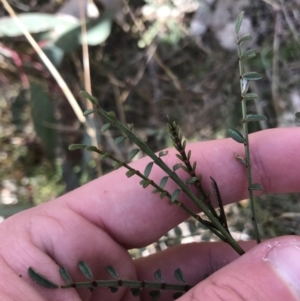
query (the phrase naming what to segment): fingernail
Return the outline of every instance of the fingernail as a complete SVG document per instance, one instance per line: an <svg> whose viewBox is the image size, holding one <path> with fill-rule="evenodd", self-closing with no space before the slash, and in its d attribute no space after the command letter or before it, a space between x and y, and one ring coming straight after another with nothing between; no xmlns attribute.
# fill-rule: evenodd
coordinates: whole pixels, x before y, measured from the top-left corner
<svg viewBox="0 0 300 301"><path fill-rule="evenodd" d="M290 243L282 244L278 243L271 247L271 249L266 256L265 260L269 262L272 267L279 276L287 285L296 298L300 300L300 247L299 243L291 242Z"/></svg>

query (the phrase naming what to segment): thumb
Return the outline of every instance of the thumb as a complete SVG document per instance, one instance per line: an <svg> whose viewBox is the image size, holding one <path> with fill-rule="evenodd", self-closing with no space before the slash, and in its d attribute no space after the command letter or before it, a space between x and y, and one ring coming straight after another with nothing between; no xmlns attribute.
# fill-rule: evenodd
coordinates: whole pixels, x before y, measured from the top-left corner
<svg viewBox="0 0 300 301"><path fill-rule="evenodd" d="M273 300L300 300L300 238L295 236L286 236L266 241L256 246L233 262L216 272L193 288L182 297L180 301L212 300L214 301L229 300L233 301L252 300L260 301Z"/></svg>

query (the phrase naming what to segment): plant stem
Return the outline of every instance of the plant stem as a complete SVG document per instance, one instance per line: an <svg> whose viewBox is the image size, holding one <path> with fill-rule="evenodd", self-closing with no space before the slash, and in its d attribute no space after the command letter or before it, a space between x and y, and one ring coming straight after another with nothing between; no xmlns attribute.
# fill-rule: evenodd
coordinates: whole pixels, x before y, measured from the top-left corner
<svg viewBox="0 0 300 301"><path fill-rule="evenodd" d="M83 282L76 282L60 286L62 287L60 288L69 288L74 287L72 288L86 287L90 288L103 287L118 287L143 288L147 288L145 287L156 289L174 290L183 291L188 291L192 286L185 284L177 284L151 281L125 280L117 279L119 280L98 280Z"/></svg>
<svg viewBox="0 0 300 301"><path fill-rule="evenodd" d="M248 131L248 124L246 120L247 114L247 105L244 96L247 92L247 88L246 91L243 91L243 85L245 85L245 83L243 83L243 66L241 58L242 54L241 45L237 42L237 49L239 60L240 85L241 91L241 99L242 97L241 103L242 109L243 127L244 137L245 141L244 146L246 160L247 164L246 169L247 167L247 180L249 196L252 215L252 220L256 239L257 243L260 243L261 241L259 233L256 214L254 197L253 190L249 189L253 183L252 180L251 164L250 153L250 147ZM236 41L239 41L238 40L238 36L237 34Z"/></svg>
<svg viewBox="0 0 300 301"><path fill-rule="evenodd" d="M227 231L221 223L207 207L204 202L195 195L184 182L180 179L178 175L174 172L157 156L153 152L147 145L140 140L125 126L120 122L117 119L114 115L107 112L97 105L94 106L99 112L102 115L112 124L115 126L126 136L143 151L163 170L164 170L171 179L178 184L181 189L206 215L215 227L223 236L223 240L231 245L236 251L240 255L244 254L244 250L238 244Z"/></svg>

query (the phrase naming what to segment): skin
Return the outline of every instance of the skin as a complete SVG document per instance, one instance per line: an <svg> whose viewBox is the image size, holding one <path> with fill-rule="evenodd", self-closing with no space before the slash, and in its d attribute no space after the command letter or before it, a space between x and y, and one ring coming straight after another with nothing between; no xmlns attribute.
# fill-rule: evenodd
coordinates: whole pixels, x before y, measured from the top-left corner
<svg viewBox="0 0 300 301"><path fill-rule="evenodd" d="M96 289L92 294L86 289L46 289L34 283L27 275L27 270L30 265L53 281L59 284L63 283L58 271L59 266L65 266L74 280L84 280L75 265L81 260L86 261L92 269L95 279L112 279L104 269L109 265L113 265L122 279L136 279L153 280L154 270L161 269L165 282L174 282L173 271L180 266L187 283L196 285L179 300L185 301L200 300L297 300L288 286L282 280L271 266L263 260L272 246L279 243L288 244L292 240L300 244L299 237L282 237L267 241L255 247L255 242L240 243L247 252L241 257L228 245L222 242L216 243L196 243L177 246L151 256L132 261L126 250L148 245L188 217L182 209L169 205L168 199L160 200L158 195L151 194L151 187L142 189L136 176L127 179L124 169L120 169L93 181L57 199L10 217L0 224L0 300L70 301L89 300L149 300L148 293L145 289L140 297L134 297L123 287L114 295L107 289ZM262 184L266 193L300 192L299 178L300 161L297 157L300 147L300 128L266 130L250 136L254 182ZM187 148L192 150L192 162L197 161L197 173L203 173L203 184L206 189L210 189L209 175L214 177L218 184L225 203L235 202L247 197L247 187L244 167L235 160L232 153L243 154L243 146L229 139L215 141L190 144ZM170 167L179 162L171 148L164 160ZM131 164L135 169L143 170L150 159L145 158ZM164 173L155 167L151 173L151 178L159 182ZM172 293L164 292L160 300L172 300ZM167 188L171 191L176 190L176 185L169 180ZM181 193L180 198L192 207ZM203 280L205 274L212 275ZM181 170L181 177L187 177Z"/></svg>

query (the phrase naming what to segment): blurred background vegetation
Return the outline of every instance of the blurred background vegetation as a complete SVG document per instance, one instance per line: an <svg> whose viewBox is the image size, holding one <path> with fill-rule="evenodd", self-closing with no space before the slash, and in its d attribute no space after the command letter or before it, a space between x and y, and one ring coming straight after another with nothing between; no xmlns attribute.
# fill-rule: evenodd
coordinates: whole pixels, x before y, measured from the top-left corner
<svg viewBox="0 0 300 301"><path fill-rule="evenodd" d="M115 111L121 121L134 124L136 133L145 138L152 149L158 150L171 145L165 128L167 115L179 123L188 141L208 140L225 137L228 127L240 128L241 124L240 100L234 30L235 18L241 10L246 11L241 33L251 33L253 38L247 46L259 50L258 56L248 62L252 69L264 75L262 80L251 83L251 90L259 95L259 100L249 103L249 111L267 115L268 121L250 129L256 131L269 128L295 126L294 113L300 110L300 0L130 0L44 0L2 1L8 3L24 25L20 26L12 19L4 6L0 5L0 167L0 217L5 218L16 212L52 199L110 171L111 167L105 162L100 162L88 152L68 152L68 144L75 143L96 144L121 158L125 158L130 150L130 144L117 149L112 140L119 134L111 130L105 136L99 132L103 122L97 115L84 120L79 113L74 111L74 98L81 112L89 108L87 102L78 95L82 89L92 92L104 109ZM259 214L263 236L299 233L298 226L300 219L299 197L295 195L285 196L260 197ZM248 204L246 199L239 204L227 206L232 230L248 239L252 234L252 227L248 220ZM74 97L66 98L64 85L56 81L23 34L22 27L32 35L64 80ZM176 239L182 242L191 232L195 233L193 240L206 240L211 238L203 229L197 230L193 223L187 222L169 234L168 244L176 243ZM164 248L166 244L164 237L154 248Z"/></svg>

